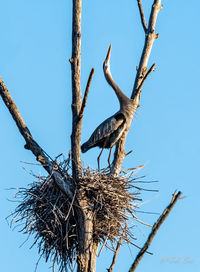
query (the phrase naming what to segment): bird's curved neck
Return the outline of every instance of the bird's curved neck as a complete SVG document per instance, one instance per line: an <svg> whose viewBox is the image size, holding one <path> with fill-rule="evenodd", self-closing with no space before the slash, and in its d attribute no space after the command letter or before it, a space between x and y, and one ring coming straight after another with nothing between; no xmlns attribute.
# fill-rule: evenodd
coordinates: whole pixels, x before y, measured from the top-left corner
<svg viewBox="0 0 200 272"><path fill-rule="evenodd" d="M110 69L110 67L106 67L108 68L104 69L104 74L106 79L108 83L114 90L116 94L120 104L120 108L121 108L126 105L126 104L129 103L129 99L130 100L121 90L114 81L111 74Z"/></svg>

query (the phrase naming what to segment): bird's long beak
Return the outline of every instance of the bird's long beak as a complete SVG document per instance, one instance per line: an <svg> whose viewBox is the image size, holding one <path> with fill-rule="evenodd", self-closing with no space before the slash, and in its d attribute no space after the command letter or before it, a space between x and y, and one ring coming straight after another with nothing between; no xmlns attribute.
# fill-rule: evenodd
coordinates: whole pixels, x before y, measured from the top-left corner
<svg viewBox="0 0 200 272"><path fill-rule="evenodd" d="M109 62L111 51L111 44L110 44L107 54L105 61L105 62Z"/></svg>

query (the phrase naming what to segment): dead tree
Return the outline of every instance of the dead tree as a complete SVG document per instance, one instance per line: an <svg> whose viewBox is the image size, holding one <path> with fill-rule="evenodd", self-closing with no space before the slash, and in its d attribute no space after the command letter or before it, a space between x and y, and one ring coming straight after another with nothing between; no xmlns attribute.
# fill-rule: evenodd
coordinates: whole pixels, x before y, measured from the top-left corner
<svg viewBox="0 0 200 272"><path fill-rule="evenodd" d="M146 23L141 1L137 0L142 24L145 36L145 40L130 99L126 98L131 109L126 120L126 124L123 128L123 133L117 140L114 159L108 172L91 170L82 166L81 155L81 139L82 119L94 70L93 67L89 76L83 99L81 95L80 73L81 69L81 0L73 0L72 43L72 55L70 59L72 80L72 125L70 158L59 164L57 159L53 160L48 155L35 140L19 112L2 79L0 79L0 94L25 141L25 148L31 151L37 160L49 174L46 178L41 178L29 188L21 190L19 194L22 198L22 202L16 209L15 214L20 214L25 221L23 230L30 233L36 233L36 243L39 239L39 251L47 260L53 256L53 264L58 263L60 271L67 271L73 262L77 263L77 272L95 272L96 258L99 244L106 245L108 240L117 245L109 271L113 270L122 241L129 243L133 235L128 228L126 223L128 219L127 212L131 214L133 219L137 219L134 213L134 206L131 201L140 200L137 194L129 193L128 189L134 186L131 172L128 177L120 175L120 171L123 160L126 155L125 148L125 141L134 113L139 106L142 87L149 74L155 69L155 63L148 69L148 62L153 44L158 35L155 31L155 27L158 14L162 7L161 0L154 0L148 23ZM171 203L153 226L150 236L131 267L129 271L134 271L150 244L158 229L182 193L174 193ZM105 73L106 79L110 85L109 76ZM47 224L48 231L45 230ZM126 110L122 109L125 114Z"/></svg>

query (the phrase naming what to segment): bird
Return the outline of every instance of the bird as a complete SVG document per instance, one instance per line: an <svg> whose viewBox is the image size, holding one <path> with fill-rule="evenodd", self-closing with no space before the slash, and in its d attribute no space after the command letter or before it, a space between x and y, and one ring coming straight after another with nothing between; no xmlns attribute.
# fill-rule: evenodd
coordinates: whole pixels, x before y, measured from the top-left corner
<svg viewBox="0 0 200 272"><path fill-rule="evenodd" d="M132 99L128 98L121 90L114 81L111 74L110 67L110 62L111 46L110 44L107 54L106 58L103 64L103 69L105 77L108 83L113 89L118 99L120 105L120 109L113 115L102 122L94 131L86 142L82 144L81 149L82 153L88 152L86 151L97 146L101 148L101 151L97 159L98 164L98 168L100 171L100 158L102 153L105 148L110 148L108 159L108 163L111 168L110 162L110 158L112 149L117 143L122 136L127 127L127 125L132 118L136 108L134 104Z"/></svg>

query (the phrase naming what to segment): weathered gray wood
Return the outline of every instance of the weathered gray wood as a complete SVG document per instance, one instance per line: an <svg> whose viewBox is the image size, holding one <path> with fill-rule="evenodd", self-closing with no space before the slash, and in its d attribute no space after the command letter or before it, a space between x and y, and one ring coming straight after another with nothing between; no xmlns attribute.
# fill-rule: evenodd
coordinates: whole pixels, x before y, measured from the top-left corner
<svg viewBox="0 0 200 272"><path fill-rule="evenodd" d="M145 41L144 46L140 60L140 61L136 76L132 93L131 98L133 101L134 107L138 108L139 106L140 96L141 92L141 88L137 88L139 87L147 72L147 66L152 48L154 40L159 36L155 32L155 26L159 10L162 8L161 1L162 0L154 0L152 7L148 25L148 27L145 33ZM131 120L130 121L127 125L127 128L116 146L113 163L112 164L112 168L111 172L115 175L119 175L121 167L123 160L126 155L125 148L125 143L127 134L130 128Z"/></svg>
<svg viewBox="0 0 200 272"><path fill-rule="evenodd" d="M143 28L146 34L148 28L146 22L144 13L142 5L141 0L137 0L140 13L141 21Z"/></svg>
<svg viewBox="0 0 200 272"><path fill-rule="evenodd" d="M161 2L161 0L154 0L154 2L152 6L151 12L149 20L148 27L145 37L145 41L138 69L134 84L133 91L131 97L133 100L137 94L137 89L142 80L145 75L145 71L146 72L149 59L153 44L155 40L158 36L159 35L155 33L155 26L158 14L158 13L162 7Z"/></svg>
<svg viewBox="0 0 200 272"><path fill-rule="evenodd" d="M80 82L81 70L81 10L82 0L73 0L72 29L72 56L70 60L71 65L72 79L72 128L71 141L72 163L72 170L73 176L76 180L81 174L81 153L80 149L81 139L81 134L82 120L79 119L79 115L81 107L81 86Z"/></svg>
<svg viewBox="0 0 200 272"><path fill-rule="evenodd" d="M52 175L55 181L60 188L68 197L72 198L73 196L73 185L68 182L61 174L58 170L56 164L51 160L49 158L47 154L39 145L34 139L31 134L31 133L21 115L10 94L6 86L1 78L0 79L0 94L11 115L16 123L17 126L26 143L24 147L32 152L36 158L36 160L40 162L49 175Z"/></svg>
<svg viewBox="0 0 200 272"><path fill-rule="evenodd" d="M81 97L81 86L80 82L81 72L81 10L82 0L73 0L72 39L72 56L70 59L72 75L72 132L71 136L72 172L73 177L78 183L78 181L82 174L81 165L81 133L83 112L85 107L86 101L87 96L94 69L92 69L86 89L85 98L82 104ZM78 267L76 272L95 272L96 268L96 254L94 254L94 248L95 244L93 242L93 230L92 213L87 210L88 202L79 194L79 207L80 207L78 211L79 215L79 221L77 225L79 236L79 255L77 259Z"/></svg>
<svg viewBox="0 0 200 272"><path fill-rule="evenodd" d="M92 68L90 73L89 76L86 87L83 99L81 106L81 107L79 115L79 120L82 119L83 115L86 105L89 92L90 86L92 79L95 69L93 68Z"/></svg>

